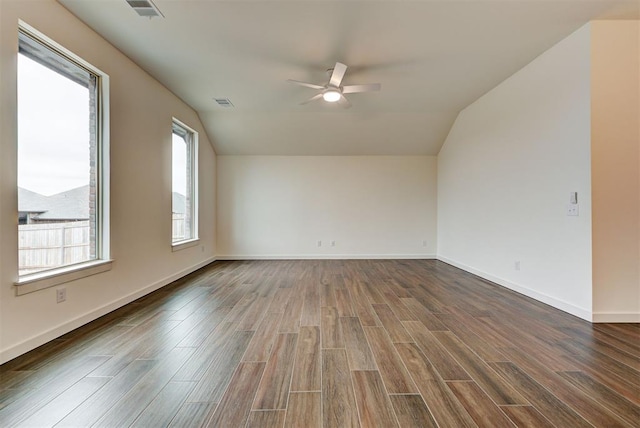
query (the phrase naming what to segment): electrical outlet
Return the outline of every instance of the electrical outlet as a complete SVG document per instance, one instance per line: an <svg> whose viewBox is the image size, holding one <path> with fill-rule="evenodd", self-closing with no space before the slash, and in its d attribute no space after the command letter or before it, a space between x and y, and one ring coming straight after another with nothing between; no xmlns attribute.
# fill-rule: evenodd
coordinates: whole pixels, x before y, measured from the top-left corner
<svg viewBox="0 0 640 428"><path fill-rule="evenodd" d="M201 247L201 252L204 252L205 251L205 247L203 244Z"/></svg>
<svg viewBox="0 0 640 428"><path fill-rule="evenodd" d="M515 261L514 264L514 268L516 271L520 271L520 261Z"/></svg>
<svg viewBox="0 0 640 428"><path fill-rule="evenodd" d="M427 247L427 240L423 240L422 242L422 246L425 247Z"/></svg>
<svg viewBox="0 0 640 428"><path fill-rule="evenodd" d="M579 216L579 205L577 204L568 204L567 209L567 216Z"/></svg>
<svg viewBox="0 0 640 428"><path fill-rule="evenodd" d="M317 247L321 247L322 246L322 242L323 241L319 240L317 242Z"/></svg>
<svg viewBox="0 0 640 428"><path fill-rule="evenodd" d="M332 240L330 244L332 246L330 247L335 247L336 245L336 241L334 240Z"/></svg>
<svg viewBox="0 0 640 428"><path fill-rule="evenodd" d="M57 303L61 303L65 301L66 301L66 288L61 288L56 290L56 299Z"/></svg>

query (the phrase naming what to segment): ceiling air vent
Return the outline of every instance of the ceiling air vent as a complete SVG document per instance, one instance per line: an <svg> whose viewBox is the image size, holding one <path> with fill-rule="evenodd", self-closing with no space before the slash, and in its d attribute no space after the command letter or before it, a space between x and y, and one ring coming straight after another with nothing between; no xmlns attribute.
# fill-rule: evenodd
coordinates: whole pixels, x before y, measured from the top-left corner
<svg viewBox="0 0 640 428"><path fill-rule="evenodd" d="M214 99L218 105L222 107L229 108L234 107L230 100L227 98L214 98Z"/></svg>
<svg viewBox="0 0 640 428"><path fill-rule="evenodd" d="M151 0L126 0L129 5L134 9L139 16L151 18L156 17L165 17Z"/></svg>

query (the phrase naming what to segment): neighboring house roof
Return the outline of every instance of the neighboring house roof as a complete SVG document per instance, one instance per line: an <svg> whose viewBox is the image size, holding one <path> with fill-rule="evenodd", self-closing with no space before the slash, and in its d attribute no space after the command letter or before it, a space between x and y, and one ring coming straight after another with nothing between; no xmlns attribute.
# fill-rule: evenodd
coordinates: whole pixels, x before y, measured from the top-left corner
<svg viewBox="0 0 640 428"><path fill-rule="evenodd" d="M45 196L20 187L18 189L19 212L24 213L36 213L35 220L84 220L89 219L89 186L87 185L49 196ZM172 212L181 214L185 213L186 200L185 196L179 193L172 192Z"/></svg>
<svg viewBox="0 0 640 428"><path fill-rule="evenodd" d="M19 212L40 213L34 218L38 220L84 220L89 219L89 186L87 185L49 196L44 196L19 187Z"/></svg>
<svg viewBox="0 0 640 428"><path fill-rule="evenodd" d="M20 187L18 187L18 191L19 211L24 212L34 213L43 212L47 210L47 197L42 195Z"/></svg>
<svg viewBox="0 0 640 428"><path fill-rule="evenodd" d="M73 189L47 197L47 202L49 203L48 210L38 216L38 219L47 220L72 220L89 219L89 186L88 185Z"/></svg>
<svg viewBox="0 0 640 428"><path fill-rule="evenodd" d="M186 204L185 200L185 196L181 194L176 192L172 192L172 211L173 213L177 213L184 214L185 212L185 208Z"/></svg>

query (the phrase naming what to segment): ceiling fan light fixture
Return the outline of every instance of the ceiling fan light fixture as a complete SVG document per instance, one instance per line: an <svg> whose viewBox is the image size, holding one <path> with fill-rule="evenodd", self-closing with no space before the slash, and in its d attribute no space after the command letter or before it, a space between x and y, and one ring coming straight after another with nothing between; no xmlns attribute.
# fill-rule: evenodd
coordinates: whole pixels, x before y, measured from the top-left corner
<svg viewBox="0 0 640 428"><path fill-rule="evenodd" d="M323 98L326 102L330 102L331 103L339 101L342 95L341 94L338 90L334 89L329 89L322 94Z"/></svg>
<svg viewBox="0 0 640 428"><path fill-rule="evenodd" d="M336 61L335 68L328 70L330 77L329 81L326 85L321 85L288 79L287 82L317 90L318 92L312 97L300 103L300 105L304 105L314 101L322 99L326 102L331 103L336 103L346 109L351 108L351 104L344 94L378 91L382 88L379 83L368 84L350 85L342 86L343 78L347 69L346 65Z"/></svg>

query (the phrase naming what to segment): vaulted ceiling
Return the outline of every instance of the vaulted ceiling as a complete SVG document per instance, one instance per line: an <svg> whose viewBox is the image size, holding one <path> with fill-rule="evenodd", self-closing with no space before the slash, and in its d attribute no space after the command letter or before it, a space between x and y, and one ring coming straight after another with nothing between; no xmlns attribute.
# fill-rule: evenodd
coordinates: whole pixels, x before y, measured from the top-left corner
<svg viewBox="0 0 640 428"><path fill-rule="evenodd" d="M590 19L639 19L639 2L610 0L515 0L349 1L305 0L274 1L266 0L153 0L165 17L150 19L139 17L124 0L58 0L72 12L196 110L218 154L303 155L389 155L437 154L458 112ZM315 90L286 83L287 78L323 84L329 79L326 71L339 61L349 65L343 84L382 83L381 92L350 95L351 110L321 101L298 105L315 94ZM235 108L219 107L213 98L229 98Z"/></svg>

